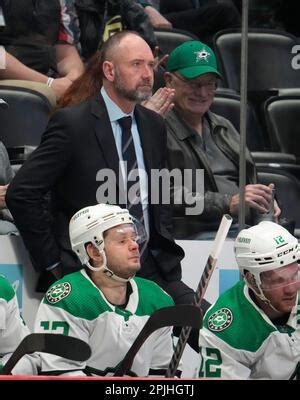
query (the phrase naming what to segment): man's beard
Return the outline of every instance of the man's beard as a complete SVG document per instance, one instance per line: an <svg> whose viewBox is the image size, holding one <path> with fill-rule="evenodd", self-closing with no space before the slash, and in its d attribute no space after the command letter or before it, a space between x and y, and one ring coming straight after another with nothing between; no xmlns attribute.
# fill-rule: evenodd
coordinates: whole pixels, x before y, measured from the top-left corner
<svg viewBox="0 0 300 400"><path fill-rule="evenodd" d="M114 83L115 89L119 94L128 100L131 101L139 103L149 99L152 95L152 87L149 86L149 90L145 91L138 88L136 89L128 89L124 87L122 81L118 72L116 74L116 78ZM145 83L145 86L147 86L147 83Z"/></svg>

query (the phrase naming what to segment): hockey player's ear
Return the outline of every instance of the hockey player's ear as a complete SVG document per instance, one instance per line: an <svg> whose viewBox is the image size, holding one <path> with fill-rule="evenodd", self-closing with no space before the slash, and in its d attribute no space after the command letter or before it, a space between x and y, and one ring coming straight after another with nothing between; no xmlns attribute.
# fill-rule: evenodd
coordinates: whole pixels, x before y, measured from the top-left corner
<svg viewBox="0 0 300 400"><path fill-rule="evenodd" d="M100 252L98 248L94 245L92 243L88 243L86 246L86 251L88 255L90 260L92 260L93 263L102 263L103 261L103 257Z"/></svg>

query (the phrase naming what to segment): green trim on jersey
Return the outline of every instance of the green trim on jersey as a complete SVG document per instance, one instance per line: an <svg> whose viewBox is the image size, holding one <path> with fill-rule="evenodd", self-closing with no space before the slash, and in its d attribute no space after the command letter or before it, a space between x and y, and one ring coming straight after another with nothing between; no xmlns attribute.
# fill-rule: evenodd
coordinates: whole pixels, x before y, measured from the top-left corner
<svg viewBox="0 0 300 400"><path fill-rule="evenodd" d="M113 311L99 294L99 290L79 271L67 275L52 285L47 292L43 300L44 303L54 307L61 308L76 317L88 320L92 320L96 318L101 314L105 312L111 312ZM68 295L55 303L49 302L49 294L53 288L61 284L64 284L70 288Z"/></svg>
<svg viewBox="0 0 300 400"><path fill-rule="evenodd" d="M4 277L0 275L0 298L3 299L7 302L8 302L15 296L15 292L12 286L8 280Z"/></svg>
<svg viewBox="0 0 300 400"><path fill-rule="evenodd" d="M68 275L56 282L49 288L43 300L44 303L50 306L60 308L76 317L88 320L96 319L99 315L108 312L114 312L120 314L126 319L132 314L128 311L115 306L115 308L109 306L99 293L99 290L79 271ZM135 314L139 316L150 315L156 310L163 307L175 305L172 298L153 282L142 278L133 278L137 286L139 299L138 303L138 307Z"/></svg>
<svg viewBox="0 0 300 400"><path fill-rule="evenodd" d="M258 313L254 306L249 302L244 293L245 281L240 281L234 286L222 294L212 308L208 310L205 316L203 325L210 333L214 334L233 348L243 350L254 352L260 348L265 339L267 339L272 332L276 331L276 328L264 319L261 313ZM209 328L209 319L215 312L225 308L232 312L232 320L230 324L222 330L218 331ZM234 317L238 315L238 319Z"/></svg>
<svg viewBox="0 0 300 400"><path fill-rule="evenodd" d="M154 311L160 308L166 307L175 305L173 299L165 292L164 292L162 288L152 281L145 279L136 277L134 280L136 283L138 288L139 302L138 307L135 314L139 316L152 315Z"/></svg>

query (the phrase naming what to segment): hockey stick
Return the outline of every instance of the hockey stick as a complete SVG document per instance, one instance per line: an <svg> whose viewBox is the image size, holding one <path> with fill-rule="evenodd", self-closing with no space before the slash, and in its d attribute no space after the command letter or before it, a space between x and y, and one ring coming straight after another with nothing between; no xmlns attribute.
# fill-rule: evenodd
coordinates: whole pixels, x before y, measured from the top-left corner
<svg viewBox="0 0 300 400"><path fill-rule="evenodd" d="M300 362L298 362L296 367L293 373L290 377L289 380L294 380L296 377L296 380L300 380Z"/></svg>
<svg viewBox="0 0 300 400"><path fill-rule="evenodd" d="M199 307L206 291L207 287L211 277L222 247L226 238L232 222L232 218L229 214L225 214L222 219L216 235L215 239L213 243L213 247L208 258L203 272L199 283L197 289L195 293L194 304ZM191 327L184 327L181 331L175 350L166 373L166 377L174 377L185 347L191 331Z"/></svg>
<svg viewBox="0 0 300 400"><path fill-rule="evenodd" d="M91 350L89 345L85 342L77 338L63 335L64 334L38 333L33 333L26 336L21 342L2 369L1 375L9 375L17 363L24 355L36 352L42 352L56 355L58 356L76 361L86 361L91 355Z"/></svg>
<svg viewBox="0 0 300 400"><path fill-rule="evenodd" d="M200 309L193 305L176 305L178 306L165 307L156 311L150 316L148 320L121 362L116 369L114 376L122 376L129 371L133 363L134 358L141 347L148 337L156 330L168 326L192 326L193 328L200 329L202 322L202 313Z"/></svg>

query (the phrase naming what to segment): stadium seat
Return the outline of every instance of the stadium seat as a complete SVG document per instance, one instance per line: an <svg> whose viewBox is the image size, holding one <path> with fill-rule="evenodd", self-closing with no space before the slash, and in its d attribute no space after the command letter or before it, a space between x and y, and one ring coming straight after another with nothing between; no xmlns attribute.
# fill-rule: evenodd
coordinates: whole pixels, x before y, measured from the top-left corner
<svg viewBox="0 0 300 400"><path fill-rule="evenodd" d="M259 182L265 184L274 183L276 196L278 202L282 211L281 217L295 222L295 231L294 233L296 237L300 238L300 215L299 211L300 197L300 184L299 180L292 175L286 172L281 171L277 173L263 172L259 172L258 175Z"/></svg>
<svg viewBox="0 0 300 400"><path fill-rule="evenodd" d="M295 164L296 160L295 156L293 154L289 154L282 152L263 151L265 147L263 129L258 120L254 109L250 102L248 103L247 118L247 146L251 152L255 162L259 162L261 166L270 166L270 163L274 163ZM211 109L214 112L230 120L239 133L240 130L240 96L230 89L217 89Z"/></svg>
<svg viewBox="0 0 300 400"><path fill-rule="evenodd" d="M292 51L293 47L299 43L296 37L286 32L263 29L250 29L248 33L248 92L254 92L267 93L267 95L276 94L278 89L299 88L300 93L300 76L299 71L293 68L293 59L295 56ZM228 87L239 92L240 88L241 43L241 32L238 30L224 30L217 33L214 38L214 46L224 80Z"/></svg>
<svg viewBox="0 0 300 400"><path fill-rule="evenodd" d="M214 112L230 120L239 133L240 131L240 96L236 92L223 89L217 89L211 109ZM247 145L250 151L259 151L264 149L263 135L262 128L259 123L252 105L248 102L247 119Z"/></svg>
<svg viewBox="0 0 300 400"><path fill-rule="evenodd" d="M159 48L161 53L164 54L168 54L175 48L181 44L187 41L194 40L199 40L199 38L192 33L188 32L184 30L178 29L166 30L168 29L161 29L157 30L154 30L154 33L157 39Z"/></svg>
<svg viewBox="0 0 300 400"><path fill-rule="evenodd" d="M30 82L28 87L24 87L18 84L10 83L5 83L2 81L0 85L0 98L4 99L8 104L8 108L4 109L0 109L0 114L1 128L0 139L5 145L8 151L12 165L15 163L19 164L23 162L27 156L40 142L40 138L45 129L51 112L54 108L53 98L47 95L47 91L39 90L39 85L35 85Z"/></svg>
<svg viewBox="0 0 300 400"><path fill-rule="evenodd" d="M295 95L291 96L285 95L287 96L275 96L268 99L264 104L264 114L269 135L271 146L274 151L278 151L291 153L295 155L298 161L300 160L300 135L299 131L300 121L300 96Z"/></svg>

